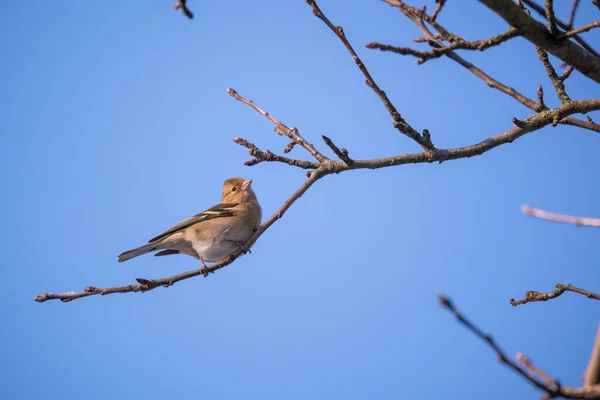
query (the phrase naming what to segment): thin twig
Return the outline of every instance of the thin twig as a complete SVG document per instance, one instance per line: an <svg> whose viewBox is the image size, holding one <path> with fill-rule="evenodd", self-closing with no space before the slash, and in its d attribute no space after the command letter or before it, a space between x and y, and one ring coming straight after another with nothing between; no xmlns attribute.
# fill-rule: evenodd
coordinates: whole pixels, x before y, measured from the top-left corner
<svg viewBox="0 0 600 400"><path fill-rule="evenodd" d="M551 300L556 298L562 295L565 291L569 291L581 294L591 299L600 300L600 295L574 286L569 284L565 285L561 284L556 284L557 289L551 292L547 293L542 293L535 291L527 291L525 297L521 300L510 299L510 304L516 307L516 306L521 305L532 302L538 302Z"/></svg>
<svg viewBox="0 0 600 400"><path fill-rule="evenodd" d="M522 353L518 352L516 355L516 359L528 369L530 374L539 377L547 385L552 385L558 390L559 386L557 381L549 377L546 372L538 368Z"/></svg>
<svg viewBox="0 0 600 400"><path fill-rule="evenodd" d="M496 354L500 362L504 363L508 367L517 373L536 387L544 391L547 397L561 397L575 399L600 399L600 385L576 388L570 387L562 387L555 381L549 384L536 378L537 374L530 373L519 365L517 362L508 357L506 353L502 350L492 337L484 332L470 321L461 313L458 311L449 298L444 295L439 295L438 299L441 305L453 314L457 321L467 328L490 347Z"/></svg>
<svg viewBox="0 0 600 400"><path fill-rule="evenodd" d="M248 166L253 166L264 161L269 162L279 162L304 169L317 169L320 165L314 162L299 160L277 155L268 150L264 151L260 149L252 143L242 138L237 138L237 137L232 140L237 144L238 144L249 149L249 154L255 158L243 163Z"/></svg>
<svg viewBox="0 0 600 400"><path fill-rule="evenodd" d="M557 396L561 393L554 388L549 387L542 382L538 381L535 377L529 374L515 362L509 358L493 339L492 337L484 332L463 316L453 304L449 298L444 295L439 295L438 299L441 305L451 312L454 316L462 325L466 327L482 340L497 354L499 361L505 364L526 379L535 386L553 396Z"/></svg>
<svg viewBox="0 0 600 400"><path fill-rule="evenodd" d="M521 208L522 212L528 215L554 222L566 223L579 226L596 227L600 227L600 218L578 217L562 214L554 213L531 207L527 205L523 205Z"/></svg>
<svg viewBox="0 0 600 400"><path fill-rule="evenodd" d="M366 79L366 83L379 97L391 116L394 122L394 126L402 133L415 141L426 151L435 151L435 147L431 141L426 141L422 135L409 124L401 115L389 99L386 94L377 84L374 80L364 64L355 51L347 39L342 26L334 26L321 10L315 0L305 0L312 8L313 14L327 25L331 31L335 33L351 55L355 63L363 74Z"/></svg>
<svg viewBox="0 0 600 400"><path fill-rule="evenodd" d="M538 98L538 111L541 111L547 108L546 104L545 106L543 95L544 95L543 88L541 85L538 88L537 94Z"/></svg>
<svg viewBox="0 0 600 400"><path fill-rule="evenodd" d="M571 9L568 22L566 24L568 28L568 30L571 30L573 26L576 12L579 4L579 0L573 0L573 4Z"/></svg>
<svg viewBox="0 0 600 400"><path fill-rule="evenodd" d="M348 151L344 148L341 149L336 146L330 138L322 134L322 138L325 143L342 161L348 165L352 165L354 162L349 156Z"/></svg>
<svg viewBox="0 0 600 400"><path fill-rule="evenodd" d="M545 10L546 18L548 21L551 33L556 36L557 36L559 32L557 27L556 24L556 20L553 8L553 0L545 0L545 4L546 8Z"/></svg>
<svg viewBox="0 0 600 400"><path fill-rule="evenodd" d="M444 55L456 62L482 80L490 87L495 89L513 98L517 101L534 111L540 112L538 103L523 95L513 88L503 84L490 76L473 64L467 61L454 52L450 52ZM421 10L416 9L396 0L383 0L390 5L399 8L405 16L412 20L421 30L425 35L425 40L432 46L443 47L443 44L422 24L421 19L430 23L431 17ZM600 124L596 124L586 115L587 121L571 117L563 118L559 123L578 127L591 130L600 133ZM447 31L437 23L438 34L440 31L445 32L444 35L448 35Z"/></svg>
<svg viewBox="0 0 600 400"><path fill-rule="evenodd" d="M437 4L437 6L435 10L433 12L431 16L432 20L434 20L434 22L441 11L446 2L446 0L435 0Z"/></svg>
<svg viewBox="0 0 600 400"><path fill-rule="evenodd" d="M560 76L559 79L563 82L570 76L574 69L572 66L568 66L563 72Z"/></svg>
<svg viewBox="0 0 600 400"><path fill-rule="evenodd" d="M592 29L600 27L600 20L596 20L588 24L576 29L571 30L563 34L560 38L563 39L569 38L574 36L580 33L586 32Z"/></svg>
<svg viewBox="0 0 600 400"><path fill-rule="evenodd" d="M193 19L193 14L190 10L187 5L187 0L178 0L173 6L174 9L181 9L185 16L186 15L189 19Z"/></svg>
<svg viewBox="0 0 600 400"><path fill-rule="evenodd" d="M542 48L536 46L536 50L539 58L544 66L546 71L554 86L557 94L560 100L564 103L570 101L570 99L566 92L564 84L564 80L559 77L556 72L549 60L548 55Z"/></svg>
<svg viewBox="0 0 600 400"><path fill-rule="evenodd" d="M434 48L430 51L422 51L416 50L406 47L398 47L374 42L366 44L365 47L373 49L378 49L384 51L389 51L404 55L412 55L420 59L416 63L421 64L432 59L438 58L455 50L474 50L483 51L491 47L500 45L510 39L520 35L518 31L511 28L506 32L485 40L480 40L472 42L462 40L454 41L451 45Z"/></svg>
<svg viewBox="0 0 600 400"><path fill-rule="evenodd" d="M228 88L227 91L229 95L254 109L275 124L275 131L279 134L289 137L292 141L306 149L307 151L321 163L331 161L327 157L321 154L312 144L308 142L298 133L297 129L288 127L276 119L270 114L266 112L258 106L252 101L241 96L233 88Z"/></svg>

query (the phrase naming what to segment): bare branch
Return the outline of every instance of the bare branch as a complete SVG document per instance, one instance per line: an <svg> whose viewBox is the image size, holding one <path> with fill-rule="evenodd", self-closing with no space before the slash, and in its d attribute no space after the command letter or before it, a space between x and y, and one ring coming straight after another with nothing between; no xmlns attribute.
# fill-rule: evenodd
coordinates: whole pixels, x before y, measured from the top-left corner
<svg viewBox="0 0 600 400"><path fill-rule="evenodd" d="M563 72L559 78L563 83L571 74L574 69L572 66L568 66Z"/></svg>
<svg viewBox="0 0 600 400"><path fill-rule="evenodd" d="M540 85L538 88L537 94L538 96L538 111L541 111L547 108L547 107L544 102L543 96L544 92L543 91L543 87Z"/></svg>
<svg viewBox="0 0 600 400"><path fill-rule="evenodd" d="M573 0L573 4L571 9L569 19L567 23L566 24L568 28L568 30L571 30L573 26L576 12L579 4L579 0Z"/></svg>
<svg viewBox="0 0 600 400"><path fill-rule="evenodd" d="M600 58L588 52L575 43L568 40L558 42L554 36L540 23L528 15L517 5L510 0L478 0L487 6L501 17L508 23L519 30L524 38L572 66L584 75L596 82L600 84Z"/></svg>
<svg viewBox="0 0 600 400"><path fill-rule="evenodd" d="M545 8L539 5L533 0L522 0L526 5L541 15L541 16L546 17ZM596 57L600 57L600 55L580 37L576 35L572 38L580 44L583 48ZM556 23L558 26L566 31L572 30L572 27L565 23L557 19ZM595 0L593 1L599 1Z"/></svg>
<svg viewBox="0 0 600 400"><path fill-rule="evenodd" d="M417 63L421 64L429 60L441 57L441 56L446 55L454 50L474 50L483 51L491 47L500 45L510 39L520 35L516 29L509 29L508 31L488 39L471 42L461 40L455 41L449 45L435 48L430 51L420 51L405 47L397 47L374 42L366 44L365 47L373 49L378 49L382 51L389 51L404 55L412 55L419 58Z"/></svg>
<svg viewBox="0 0 600 400"><path fill-rule="evenodd" d="M554 222L558 222L581 226L596 227L600 227L600 218L578 217L562 214L554 213L531 207L527 205L523 205L521 208L522 212L528 215Z"/></svg>
<svg viewBox="0 0 600 400"><path fill-rule="evenodd" d="M596 28L600 27L600 20L597 20L593 22L576 29L571 30L567 32L563 35L560 37L566 39L577 35L577 34L585 32L590 30Z"/></svg>
<svg viewBox="0 0 600 400"><path fill-rule="evenodd" d="M233 142L249 149L249 154L255 158L244 163L246 166L252 166L260 163L264 161L269 162L281 162L286 164L304 169L316 169L320 166L318 163L307 161L294 159L277 155L268 150L264 151L261 150L251 142L241 138L233 138Z"/></svg>
<svg viewBox="0 0 600 400"><path fill-rule="evenodd" d="M435 151L435 147L430 141L425 141L422 135L409 124L401 115L389 99L386 94L377 84L374 80L364 64L355 51L347 39L342 27L333 25L320 9L315 0L305 0L312 8L314 15L325 23L336 35L344 45L352 57L355 63L363 74L366 79L366 84L377 94L392 117L394 122L394 127L402 133L415 141L426 151Z"/></svg>
<svg viewBox="0 0 600 400"><path fill-rule="evenodd" d="M296 128L289 128L259 107L252 101L240 96L233 88L228 88L227 91L231 96L254 109L275 124L275 130L278 134L286 136L289 138L295 143L303 147L314 157L321 163L328 161L330 160L320 153L312 144L308 142L301 136L299 134Z"/></svg>
<svg viewBox="0 0 600 400"><path fill-rule="evenodd" d="M565 285L561 284L557 284L556 287L557 289L551 292L547 293L542 293L535 291L530 291L526 292L525 298L521 300L510 299L510 304L516 307L516 306L521 305L532 302L548 301L549 300L554 299L562 295L565 291L569 291L581 294L591 299L600 300L600 295L574 286L569 284Z"/></svg>
<svg viewBox="0 0 600 400"><path fill-rule="evenodd" d="M548 21L551 33L556 36L557 36L559 32L557 27L556 24L556 20L553 8L553 0L545 0L546 12L545 10L546 17Z"/></svg>
<svg viewBox="0 0 600 400"><path fill-rule="evenodd" d="M536 45L536 50L538 54L539 58L542 62L548 75L552 82L555 88L557 94L560 100L564 103L570 101L570 99L565 90L564 79L562 79L557 75L555 70L550 62L547 54L544 50L537 46ZM566 76L570 75L570 71Z"/></svg>
<svg viewBox="0 0 600 400"><path fill-rule="evenodd" d="M559 385L557 381L549 377L546 372L534 366L532 362L522 353L518 352L516 355L516 359L529 371L530 375L537 376L547 385L552 385L557 390L559 389Z"/></svg>
<svg viewBox="0 0 600 400"><path fill-rule="evenodd" d="M452 51L445 55L469 71L482 80L490 87L510 96L522 104L534 111L544 111L539 108L539 104L523 95L512 87L507 86L488 75L473 64L467 61L456 53ZM427 41L432 47L443 47L443 45L426 27L421 21L425 21L431 24L431 18L423 10L417 9L397 0L383 0L387 3L400 9L402 13L414 22L421 30L425 35L424 41ZM588 116L586 121L572 117L568 117L559 121L559 123L584 128L600 133L600 124L595 124ZM461 41L459 37L450 33L436 22L432 24L441 36L452 38L455 41Z"/></svg>
<svg viewBox="0 0 600 400"><path fill-rule="evenodd" d="M435 0L438 5L434 11L431 16L431 17L434 22L441 11L446 2L446 0Z"/></svg>
<svg viewBox="0 0 600 400"><path fill-rule="evenodd" d="M40 302L57 299L67 302L83 297L94 295L104 295L116 293L141 292L146 292L161 286L168 287L180 281L201 275L214 272L230 264L242 255L244 251L239 249L222 260L213 264L205 269L201 268L194 270L188 271L168 277L156 279L149 279L137 278L138 284L119 287L105 288L87 287L82 292L76 293L64 293L60 294L48 293L40 294L35 297L35 301ZM318 180L323 176L323 169L316 169L310 176L290 198L284 202L282 206L276 211L242 247L248 249L250 249L259 237L272 225L283 216L293 203L297 200Z"/></svg>
<svg viewBox="0 0 600 400"><path fill-rule="evenodd" d="M349 157L348 152L345 148L339 149L333 142L330 138L322 134L322 138L325 143L343 162L350 166L355 162Z"/></svg>
<svg viewBox="0 0 600 400"><path fill-rule="evenodd" d="M525 369L519 366L517 362L512 360L499 346L490 335L484 332L470 321L461 313L458 311L449 298L444 295L439 295L438 299L441 305L453 314L457 321L472 332L489 346L496 354L500 362L501 362L538 388L546 393L548 397L562 397L574 399L600 399L600 385L578 388L566 387L562 387L555 381L549 384L544 381L538 380L539 374L530 373Z"/></svg>

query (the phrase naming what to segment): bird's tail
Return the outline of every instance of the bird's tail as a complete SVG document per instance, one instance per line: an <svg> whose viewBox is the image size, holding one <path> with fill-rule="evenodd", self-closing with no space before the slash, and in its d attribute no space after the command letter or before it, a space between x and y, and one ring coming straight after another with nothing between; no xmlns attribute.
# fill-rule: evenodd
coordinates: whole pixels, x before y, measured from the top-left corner
<svg viewBox="0 0 600 400"><path fill-rule="evenodd" d="M157 249L157 243L148 243L150 244L143 245L139 247L124 252L119 255L118 262L123 262L136 257L150 252Z"/></svg>

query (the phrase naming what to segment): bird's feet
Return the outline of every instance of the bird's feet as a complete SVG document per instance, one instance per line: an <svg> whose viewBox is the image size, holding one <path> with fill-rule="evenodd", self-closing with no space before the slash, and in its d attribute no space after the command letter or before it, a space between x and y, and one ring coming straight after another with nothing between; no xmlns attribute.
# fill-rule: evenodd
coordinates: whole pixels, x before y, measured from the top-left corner
<svg viewBox="0 0 600 400"><path fill-rule="evenodd" d="M205 278L208 277L209 273L208 268L203 259L201 257L200 259L202 266L201 271L202 269L202 273ZM211 270L210 272L212 272Z"/></svg>

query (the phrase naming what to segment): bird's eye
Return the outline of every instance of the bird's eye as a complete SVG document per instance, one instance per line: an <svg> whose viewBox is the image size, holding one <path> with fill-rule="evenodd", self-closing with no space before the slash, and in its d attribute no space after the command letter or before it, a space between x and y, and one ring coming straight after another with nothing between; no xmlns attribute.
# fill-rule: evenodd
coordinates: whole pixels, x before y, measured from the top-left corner
<svg viewBox="0 0 600 400"><path fill-rule="evenodd" d="M232 192L235 192L236 191L236 187L232 187Z"/></svg>

